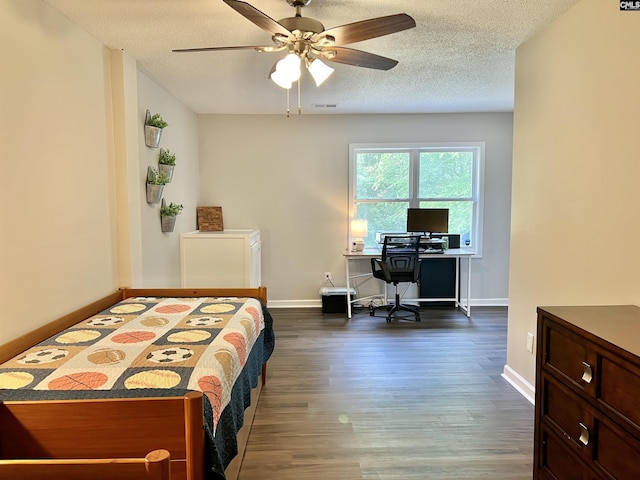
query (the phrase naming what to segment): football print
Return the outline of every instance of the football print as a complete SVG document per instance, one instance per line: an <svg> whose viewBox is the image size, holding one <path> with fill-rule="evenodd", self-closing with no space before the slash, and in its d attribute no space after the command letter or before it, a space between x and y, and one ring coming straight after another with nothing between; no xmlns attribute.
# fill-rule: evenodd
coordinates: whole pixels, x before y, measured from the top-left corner
<svg viewBox="0 0 640 480"><path fill-rule="evenodd" d="M112 316L108 317L98 318L93 318L86 323L87 325L96 326L113 326L121 323L125 320L121 317Z"/></svg>
<svg viewBox="0 0 640 480"><path fill-rule="evenodd" d="M202 327L211 326L224 322L222 318L218 317L202 316L204 317L191 318L185 323L190 326L198 326Z"/></svg>
<svg viewBox="0 0 640 480"><path fill-rule="evenodd" d="M34 365L50 363L65 358L69 354L68 350L54 348L50 348L28 353L17 360L18 363L28 365Z"/></svg>
<svg viewBox="0 0 640 480"><path fill-rule="evenodd" d="M179 347L175 348L167 348L153 351L148 354L146 358L148 360L155 363L178 363L187 360L195 354L192 350Z"/></svg>

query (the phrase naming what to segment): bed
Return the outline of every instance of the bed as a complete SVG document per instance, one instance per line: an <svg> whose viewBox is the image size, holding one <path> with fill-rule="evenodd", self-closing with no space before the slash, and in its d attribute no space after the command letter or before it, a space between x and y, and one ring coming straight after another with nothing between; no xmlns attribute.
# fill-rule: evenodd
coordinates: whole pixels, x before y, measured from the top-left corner
<svg viewBox="0 0 640 480"><path fill-rule="evenodd" d="M86 460L87 464L107 459L120 459L109 463L143 462L150 452L165 450L169 452L171 479L190 480L232 479L237 477L259 394L266 377L266 363L274 348L273 321L266 307L266 287L252 289L123 289L2 346L0 355L0 479L10 478L9 469L30 459L60 464L61 459Z"/></svg>

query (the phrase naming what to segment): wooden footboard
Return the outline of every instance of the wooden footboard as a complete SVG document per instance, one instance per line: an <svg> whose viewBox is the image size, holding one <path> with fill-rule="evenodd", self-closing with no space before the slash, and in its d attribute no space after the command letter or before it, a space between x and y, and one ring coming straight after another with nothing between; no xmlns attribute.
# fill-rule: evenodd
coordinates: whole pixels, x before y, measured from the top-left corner
<svg viewBox="0 0 640 480"><path fill-rule="evenodd" d="M17 402L0 403L0 459L75 459L124 458L145 457L150 450L165 449L171 453L171 479L203 480L204 462L203 398L201 392L189 392L184 397L142 398ZM3 467L0 463L0 479L12 478L3 474Z"/></svg>
<svg viewBox="0 0 640 480"><path fill-rule="evenodd" d="M170 461L170 453L165 450L156 450L148 453L144 458L110 458L88 459L42 460L0 460L0 480L49 480L53 479L76 480L85 480L89 478L93 480L171 480Z"/></svg>

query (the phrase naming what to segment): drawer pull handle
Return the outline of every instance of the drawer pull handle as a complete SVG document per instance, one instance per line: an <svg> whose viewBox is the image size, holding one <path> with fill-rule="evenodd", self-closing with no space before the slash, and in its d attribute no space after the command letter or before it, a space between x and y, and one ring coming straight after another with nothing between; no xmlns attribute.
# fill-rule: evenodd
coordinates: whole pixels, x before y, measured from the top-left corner
<svg viewBox="0 0 640 480"><path fill-rule="evenodd" d="M593 375L592 368L588 363L582 361L583 369L582 379L585 383L589 384L591 383L593 379Z"/></svg>
<svg viewBox="0 0 640 480"><path fill-rule="evenodd" d="M589 443L589 431L587 427L582 423L579 423L580 430L580 434L579 441L586 447Z"/></svg>

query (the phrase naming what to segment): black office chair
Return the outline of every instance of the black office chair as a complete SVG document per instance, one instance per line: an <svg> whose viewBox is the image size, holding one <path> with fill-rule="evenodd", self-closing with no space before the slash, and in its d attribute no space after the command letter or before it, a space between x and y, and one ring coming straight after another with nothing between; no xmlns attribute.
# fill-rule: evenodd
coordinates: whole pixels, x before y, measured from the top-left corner
<svg viewBox="0 0 640 480"><path fill-rule="evenodd" d="M408 282L415 283L419 280L420 268L419 254L420 250L420 236L408 235L393 236L389 235L384 238L381 259L371 258L371 264L373 276L395 286L395 302L387 315L387 324L391 321L392 316L400 311L407 311L413 313L416 321L420 321L419 307L401 304L398 289L398 284ZM374 316L375 308L370 308L370 315Z"/></svg>

